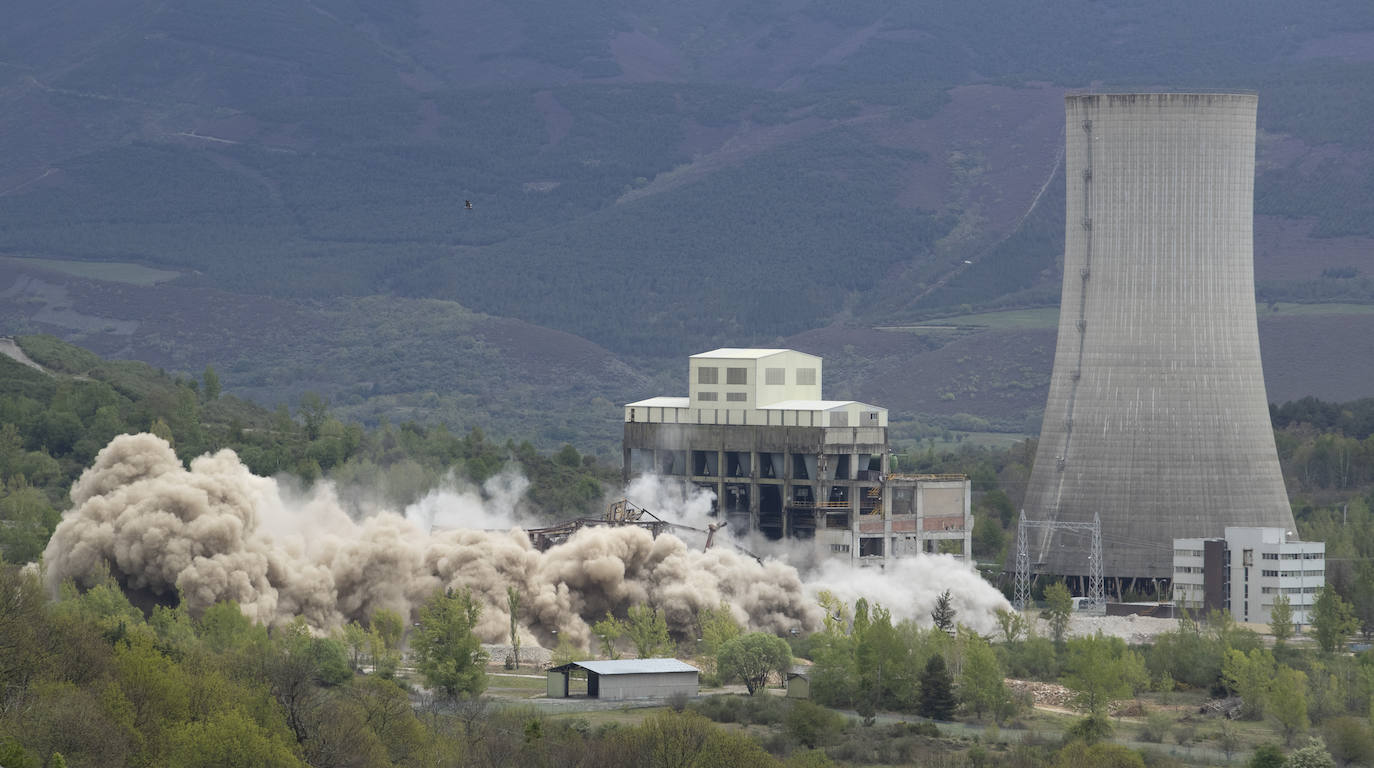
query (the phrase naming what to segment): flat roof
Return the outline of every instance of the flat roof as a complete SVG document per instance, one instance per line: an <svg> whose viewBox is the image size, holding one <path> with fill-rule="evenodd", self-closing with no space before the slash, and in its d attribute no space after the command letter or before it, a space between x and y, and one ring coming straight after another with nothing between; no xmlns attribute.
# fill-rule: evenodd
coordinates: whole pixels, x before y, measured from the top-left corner
<svg viewBox="0 0 1374 768"><path fill-rule="evenodd" d="M588 661L579 661L548 669L552 672L565 672L575 668L579 668L602 675L673 673L688 672L699 672L700 670L677 659L669 658L651 658L647 659L635 659Z"/></svg>
<svg viewBox="0 0 1374 768"><path fill-rule="evenodd" d="M656 407L679 408L685 408L690 406L690 397L682 397L660 396L634 402L627 403L625 407Z"/></svg>
<svg viewBox="0 0 1374 768"><path fill-rule="evenodd" d="M857 405L874 410L884 410L886 409L856 401L802 400L785 400L757 407L762 410L826 411L850 405Z"/></svg>
<svg viewBox="0 0 1374 768"><path fill-rule="evenodd" d="M757 359L781 353L797 351L788 349L727 348L720 348L690 356L693 358ZM796 352L810 357L818 357L807 353Z"/></svg>

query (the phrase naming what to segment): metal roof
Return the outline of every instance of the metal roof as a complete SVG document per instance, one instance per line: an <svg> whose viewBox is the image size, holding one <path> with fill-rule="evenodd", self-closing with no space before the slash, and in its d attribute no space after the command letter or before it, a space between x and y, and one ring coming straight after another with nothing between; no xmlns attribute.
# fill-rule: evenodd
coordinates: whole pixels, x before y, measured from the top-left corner
<svg viewBox="0 0 1374 768"><path fill-rule="evenodd" d="M706 352L692 355L693 358L756 359L787 352L795 352L795 350L785 349L724 348L719 348ZM796 353L813 357L817 356L804 353Z"/></svg>
<svg viewBox="0 0 1374 768"><path fill-rule="evenodd" d="M588 661L579 661L548 669L552 672L566 672L576 667L604 676L608 675L700 672L697 668L673 658L640 659Z"/></svg>
<svg viewBox="0 0 1374 768"><path fill-rule="evenodd" d="M660 396L634 402L627 403L625 407L655 407L678 408L685 408L690 406L690 401L689 397Z"/></svg>
<svg viewBox="0 0 1374 768"><path fill-rule="evenodd" d="M876 410L886 410L881 408L856 401L804 400L787 400L758 406L762 410L787 410L810 411L827 411L851 405L857 405L867 409Z"/></svg>

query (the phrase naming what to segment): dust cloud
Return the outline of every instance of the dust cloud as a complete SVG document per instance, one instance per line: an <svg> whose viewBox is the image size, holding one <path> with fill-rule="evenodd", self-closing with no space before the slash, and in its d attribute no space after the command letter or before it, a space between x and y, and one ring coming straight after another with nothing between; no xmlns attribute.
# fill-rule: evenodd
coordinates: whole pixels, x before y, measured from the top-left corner
<svg viewBox="0 0 1374 768"><path fill-rule="evenodd" d="M303 616L310 626L326 632L385 608L411 618L436 590L469 588L484 605L477 633L488 643L508 640L507 585L523 593L518 623L525 638L549 646L556 636L589 646L592 624L610 611L622 615L629 605L652 604L663 612L673 633L690 637L698 610L725 604L745 628L776 633L817 628L822 617L814 596L822 586L851 602L861 594L890 608L895 616L925 619L936 595L948 586L956 595L960 619L976 627L989 626L1001 596L967 568L948 558L922 558L881 572L827 562L805 584L797 569L777 559L758 561L719 545L706 552L669 533L656 538L638 527L591 527L542 553L535 549L519 526L531 524L518 510L527 481L513 474L497 475L480 490L449 482L401 512L376 510L355 520L329 482L301 491L252 474L229 449L194 459L186 470L165 440L149 434L116 436L72 487L73 508L64 515L44 554L44 577L52 590L68 579L85 586L108 570L126 587L185 602L194 615L217 601L235 599L249 618L272 626ZM711 499L650 480L632 486L647 506L664 519L703 523Z"/></svg>

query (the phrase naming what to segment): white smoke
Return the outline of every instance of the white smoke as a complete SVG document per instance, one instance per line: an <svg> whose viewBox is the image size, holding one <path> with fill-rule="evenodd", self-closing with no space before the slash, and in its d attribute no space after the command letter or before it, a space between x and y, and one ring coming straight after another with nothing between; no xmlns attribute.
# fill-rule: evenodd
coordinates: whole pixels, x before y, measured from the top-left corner
<svg viewBox="0 0 1374 768"><path fill-rule="evenodd" d="M995 613L998 609L1011 609L1010 604L1003 595L969 566L950 555L923 554L891 561L881 568L872 566L860 567L847 560L827 559L805 574L808 594L813 598L822 590L827 590L851 606L861 597L871 603L878 603L891 612L894 621L909 619L927 625L932 623L930 614L939 596L947 589L951 594L951 605L956 611L955 621L983 634L997 629Z"/></svg>
<svg viewBox="0 0 1374 768"><path fill-rule="evenodd" d="M881 570L825 559L804 583L796 568L773 558L758 562L721 544L703 552L699 534L655 537L639 527L589 527L541 553L519 527L532 524L518 512L527 481L512 473L497 474L479 490L449 481L400 513L380 510L356 520L348 514L330 482L299 492L252 474L229 449L198 458L186 470L164 439L145 434L116 436L72 487L73 508L64 515L44 554L44 569L52 589L69 579L87 585L107 569L127 587L171 599L178 592L193 614L220 600L235 599L249 618L274 625L300 617L324 632L387 608L409 618L439 589L468 588L484 603L478 633L488 643L508 639L507 585L524 595L518 620L523 635L548 644L557 634L587 646L591 624L610 612L622 615L630 605L651 604L662 610L675 634L690 635L698 611L725 604L745 628L778 633L818 627L821 612L814 597L822 587L851 603L860 596L883 604L897 617L926 621L939 593L950 588L960 620L982 631L992 629L992 611L1007 602L968 568L949 557L935 556L898 561ZM711 495L649 476L630 485L628 498L664 519L700 528L710 523Z"/></svg>
<svg viewBox="0 0 1374 768"><path fill-rule="evenodd" d="M529 481L514 471L506 470L490 478L478 489L458 481L451 473L440 486L405 508L403 515L426 531L461 529L506 530L515 527L538 527L542 524L521 514L519 504L529 486Z"/></svg>
<svg viewBox="0 0 1374 768"><path fill-rule="evenodd" d="M638 527L597 527L580 530L565 543L539 553L518 528L501 533L473 528L513 522L521 483L499 477L486 488L496 501L452 488L431 493L403 514L382 511L355 521L346 513L330 483L317 484L306 498L294 498L271 479L253 476L231 450L196 458L186 470L164 439L144 434L114 438L72 488L73 509L65 514L44 554L45 574L52 589L68 579L87 584L108 568L125 586L169 598L178 592L193 614L220 600L233 599L256 621L276 625L302 615L312 627L327 631L385 608L413 618L419 606L440 588L468 588L484 603L478 633L487 642L501 642L508 634L506 586L514 586L525 596L518 621L526 635L547 643L555 632L585 646L590 639L589 623L635 604L652 604L664 612L671 630L686 636L699 609L726 604L742 626L774 633L817 626L820 610L808 599L796 570L778 561L762 564L724 549L703 552L670 535L655 537ZM441 531L450 522L465 526Z"/></svg>

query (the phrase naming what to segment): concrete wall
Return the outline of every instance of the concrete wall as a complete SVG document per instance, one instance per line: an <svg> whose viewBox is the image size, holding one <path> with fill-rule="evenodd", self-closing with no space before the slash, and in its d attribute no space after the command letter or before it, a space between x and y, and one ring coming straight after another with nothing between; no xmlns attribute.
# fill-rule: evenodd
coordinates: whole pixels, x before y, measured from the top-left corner
<svg viewBox="0 0 1374 768"><path fill-rule="evenodd" d="M1066 98L1066 244L1058 342L1038 450L1023 507L1029 519L1090 522L1100 512L1106 576L1169 578L1174 538L1221 536L1225 525L1293 527L1270 426L1257 337L1252 244L1256 96L1234 94L1073 95ZM1087 574L1089 537L1034 532L1030 559L1042 573Z"/></svg>
<svg viewBox="0 0 1374 768"><path fill-rule="evenodd" d="M616 675L598 675L597 686L599 693L598 698L605 700L617 700L663 698L681 692L693 697L698 696L699 686L699 676L697 672L667 672L661 673L626 674Z"/></svg>

